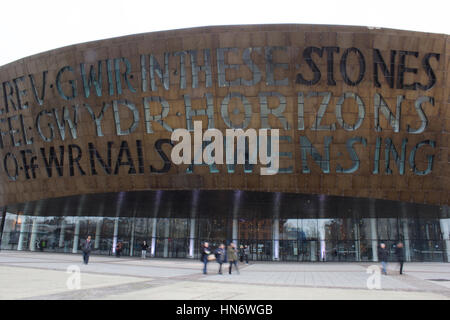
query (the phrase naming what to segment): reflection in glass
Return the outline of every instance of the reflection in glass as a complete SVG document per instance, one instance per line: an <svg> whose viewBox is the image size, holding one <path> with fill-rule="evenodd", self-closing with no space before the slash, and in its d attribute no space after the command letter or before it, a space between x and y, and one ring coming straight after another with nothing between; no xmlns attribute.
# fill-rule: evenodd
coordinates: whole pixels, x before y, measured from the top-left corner
<svg viewBox="0 0 450 320"><path fill-rule="evenodd" d="M246 192L226 194L222 192L216 196L222 201L213 201L202 207L202 198L199 190L198 202L189 201L189 205L195 204L195 209L184 210L185 205L166 205L163 198L158 205L153 204L147 215L124 212L123 217L108 216L106 211L97 216L62 216L46 215L43 211L38 215L6 212L2 237L1 249L22 251L72 253L80 254L80 245L89 234L94 242L93 254L114 255L115 245L120 241L123 245L122 255L138 257L141 253L140 246L144 240L150 245L147 257L176 258L198 258L200 245L207 240L213 248L236 239L238 245L248 245L250 250L249 261L271 261L277 258L281 261L315 262L324 261L378 261L378 251L380 243L385 243L390 251L390 260L395 261L395 246L400 241L404 242L405 261L450 261L450 219L427 215L426 219L418 209L410 216L406 207L401 216L390 216L395 210L389 207L372 207L364 209L362 204L353 208L326 203L327 197L319 197L318 201L304 201L292 195L260 194L254 199ZM239 206L232 202L238 196ZM216 206L213 211L209 206ZM429 207L422 206L423 211Z"/></svg>

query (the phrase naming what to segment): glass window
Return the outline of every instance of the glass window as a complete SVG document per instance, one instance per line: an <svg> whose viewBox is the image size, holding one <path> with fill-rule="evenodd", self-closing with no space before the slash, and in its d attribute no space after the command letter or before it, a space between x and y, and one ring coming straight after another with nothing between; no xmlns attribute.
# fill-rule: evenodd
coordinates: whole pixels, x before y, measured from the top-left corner
<svg viewBox="0 0 450 320"><path fill-rule="evenodd" d="M189 231L190 233L189 224L189 219L177 218L172 218L170 222L170 238L182 238L189 237Z"/></svg>
<svg viewBox="0 0 450 320"><path fill-rule="evenodd" d="M397 230L398 230L397 218L378 218L377 221L377 225L378 239L381 241L394 240L398 239L398 234Z"/></svg>
<svg viewBox="0 0 450 320"><path fill-rule="evenodd" d="M201 219L197 219L198 223L198 238L202 241L208 241L210 242L214 240L220 241L231 240L232 236L232 220L224 218L216 217L218 218L211 217L210 219L206 219L202 218Z"/></svg>
<svg viewBox="0 0 450 320"><path fill-rule="evenodd" d="M20 230L20 226L18 223L18 215L16 214L9 213L7 212L5 216L5 220L2 237L2 244L1 242L2 249L12 250L17 248Z"/></svg>
<svg viewBox="0 0 450 320"><path fill-rule="evenodd" d="M280 219L280 239L287 240L296 240L299 238L299 234L301 231L301 220L297 219ZM296 247L293 244L292 247Z"/></svg>

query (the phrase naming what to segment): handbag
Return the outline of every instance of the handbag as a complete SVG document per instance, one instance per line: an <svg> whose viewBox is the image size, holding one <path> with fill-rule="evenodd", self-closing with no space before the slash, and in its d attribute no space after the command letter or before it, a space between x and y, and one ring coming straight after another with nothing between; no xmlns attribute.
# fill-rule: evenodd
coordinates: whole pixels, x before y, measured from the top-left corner
<svg viewBox="0 0 450 320"><path fill-rule="evenodd" d="M214 254L209 254L207 258L209 260L207 261L212 261L216 259L216 258Z"/></svg>

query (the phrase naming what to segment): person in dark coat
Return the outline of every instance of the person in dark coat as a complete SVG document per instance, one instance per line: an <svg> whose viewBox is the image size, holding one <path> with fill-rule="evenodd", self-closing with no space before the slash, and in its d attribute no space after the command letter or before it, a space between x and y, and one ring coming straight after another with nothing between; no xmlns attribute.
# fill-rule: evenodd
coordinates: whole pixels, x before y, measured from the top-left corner
<svg viewBox="0 0 450 320"><path fill-rule="evenodd" d="M233 273L232 272L232 267L234 263L234 265L238 274L239 274L239 272L237 264L238 257L237 256L237 252L236 245L232 242L231 242L227 249L227 258L229 262L229 274Z"/></svg>
<svg viewBox="0 0 450 320"><path fill-rule="evenodd" d="M247 244L246 246L245 244L244 249L244 258L247 265L248 263L249 256L250 254L250 250Z"/></svg>
<svg viewBox="0 0 450 320"><path fill-rule="evenodd" d="M90 254L92 250L92 245L91 236L88 236L86 240L85 241L82 246L83 258L84 264L88 264Z"/></svg>
<svg viewBox="0 0 450 320"><path fill-rule="evenodd" d="M399 242L396 247L396 253L397 259L400 265L400 272L398 273L402 274L404 261L404 256L403 243L401 242Z"/></svg>
<svg viewBox="0 0 450 320"><path fill-rule="evenodd" d="M211 251L209 247L209 243L207 242L205 242L202 247L201 252L201 261L202 261L204 265L203 270L203 274L207 274L207 269L208 257L211 253Z"/></svg>
<svg viewBox="0 0 450 320"><path fill-rule="evenodd" d="M387 275L387 271L386 271L389 252L384 243L381 243L380 245L379 256L382 266L382 273L385 275Z"/></svg>
<svg viewBox="0 0 450 320"><path fill-rule="evenodd" d="M41 239L39 249L40 247L40 251L43 252L46 247L46 241L45 239Z"/></svg>
<svg viewBox="0 0 450 320"><path fill-rule="evenodd" d="M144 240L142 244L141 245L141 258L144 259L146 258L146 254L149 246L147 244L145 240Z"/></svg>
<svg viewBox="0 0 450 320"><path fill-rule="evenodd" d="M216 249L215 254L216 260L218 264L219 262L219 267L218 274L222 274L222 265L225 261L225 248L224 244L220 244L219 248Z"/></svg>
<svg viewBox="0 0 450 320"><path fill-rule="evenodd" d="M244 261L244 246L242 245L240 245L239 250L239 259L241 263Z"/></svg>
<svg viewBox="0 0 450 320"><path fill-rule="evenodd" d="M119 257L120 257L122 250L123 247L122 242L119 241L116 246L116 256Z"/></svg>

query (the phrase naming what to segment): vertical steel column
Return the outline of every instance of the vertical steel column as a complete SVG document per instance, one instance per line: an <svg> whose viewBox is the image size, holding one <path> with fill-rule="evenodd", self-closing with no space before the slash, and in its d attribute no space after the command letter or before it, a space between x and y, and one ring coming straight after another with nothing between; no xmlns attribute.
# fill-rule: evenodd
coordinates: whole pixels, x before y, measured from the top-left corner
<svg viewBox="0 0 450 320"><path fill-rule="evenodd" d="M273 260L277 261L278 259L279 261L279 218L275 218L273 221Z"/></svg>
<svg viewBox="0 0 450 320"><path fill-rule="evenodd" d="M171 204L169 203L167 214L165 229L164 236L165 240L164 241L164 251L163 256L166 257L164 258L169 257L169 245L170 229L171 217L171 213L172 207L171 209Z"/></svg>
<svg viewBox="0 0 450 320"><path fill-rule="evenodd" d="M361 261L360 248L361 250L360 241L360 234L359 223L357 219L354 220L356 220L354 224L354 228L355 246L355 260L357 261Z"/></svg>
<svg viewBox="0 0 450 320"><path fill-rule="evenodd" d="M18 244L17 250L20 251L24 250L23 249L23 244L25 236L25 229L27 220L27 216L23 215L21 217L22 219L20 229L19 239Z"/></svg>
<svg viewBox="0 0 450 320"><path fill-rule="evenodd" d="M60 249L62 247L64 246L65 248L64 244L65 230L66 226L65 217L63 217L60 229L60 234L59 241L58 245Z"/></svg>
<svg viewBox="0 0 450 320"><path fill-rule="evenodd" d="M442 237L445 243L445 246L447 262L450 262L450 219L448 218L446 219L440 219L440 222Z"/></svg>
<svg viewBox="0 0 450 320"><path fill-rule="evenodd" d="M168 257L169 236L170 226L170 219L168 218L167 217L165 222L164 237L164 246L163 257L166 258Z"/></svg>
<svg viewBox="0 0 450 320"><path fill-rule="evenodd" d="M197 210L199 195L199 190L194 190L193 193L193 198L191 211L190 226L189 244L189 248L188 257L190 258L194 258L195 252L195 243L196 233L195 235L196 227L196 222Z"/></svg>
<svg viewBox="0 0 450 320"><path fill-rule="evenodd" d="M22 213L19 218L21 218L21 222L19 238L17 250L21 252L24 248L24 244L23 244L25 240L26 234L27 221L28 215L27 217L26 213L29 212L29 203L26 203L22 212Z"/></svg>
<svg viewBox="0 0 450 320"><path fill-rule="evenodd" d="M320 199L319 204L319 215L320 219L318 221L318 226L320 245L320 252L319 261L326 261L326 244L325 225L327 221L327 219L323 219L326 215L324 204L326 197L322 194L319 199Z"/></svg>
<svg viewBox="0 0 450 320"><path fill-rule="evenodd" d="M77 253L78 249L79 242L80 224L80 217L75 217L76 221L75 224L74 237L73 244L72 253Z"/></svg>
<svg viewBox="0 0 450 320"><path fill-rule="evenodd" d="M30 251L35 251L36 247L36 243L37 229L37 223L38 217L34 216L32 218L33 223L32 224L32 229L31 234L30 241L29 245Z"/></svg>
<svg viewBox="0 0 450 320"><path fill-rule="evenodd" d="M275 195L274 205L274 209L273 230L273 254L272 258L274 261L278 261L280 257L279 256L279 220L280 212L281 198L281 194L282 193L278 192Z"/></svg>
<svg viewBox="0 0 450 320"><path fill-rule="evenodd" d="M403 240L405 257L405 261L409 262L410 260L411 262L411 249L409 235L408 216L408 212L405 203L402 203L401 206L402 215L403 219L401 219L402 226Z"/></svg>
<svg viewBox="0 0 450 320"><path fill-rule="evenodd" d="M101 238L101 229L103 221L103 217L99 217L96 224L96 231L95 236L94 249L99 249L99 246Z"/></svg>
<svg viewBox="0 0 450 320"><path fill-rule="evenodd" d="M311 261L317 261L316 250L316 242L315 240L311 240L310 243L310 257Z"/></svg>
<svg viewBox="0 0 450 320"><path fill-rule="evenodd" d="M319 222L319 230L320 248L320 261L326 261L326 250L325 231L325 222L327 222L323 219L320 219Z"/></svg>
<svg viewBox="0 0 450 320"><path fill-rule="evenodd" d="M155 256L156 240L156 232L157 222L157 218L151 218L152 222L152 233L151 250L151 256L153 257Z"/></svg>
<svg viewBox="0 0 450 320"><path fill-rule="evenodd" d="M189 246L189 250L188 257L190 258L194 258L195 237L196 221L196 219L195 218L191 218L190 221L190 227Z"/></svg>
<svg viewBox="0 0 450 320"><path fill-rule="evenodd" d="M404 243L405 257L405 261L410 262L411 260L411 252L409 234L409 230L408 223L407 219L402 219L402 224L404 239Z"/></svg>
<svg viewBox="0 0 450 320"><path fill-rule="evenodd" d="M135 218L131 218L132 220L131 238L130 243L130 257L132 257L134 252L134 241L135 225Z"/></svg>
<svg viewBox="0 0 450 320"><path fill-rule="evenodd" d="M235 244L237 249L239 249L238 245L238 219L235 217L233 217L232 222L232 240Z"/></svg>
<svg viewBox="0 0 450 320"><path fill-rule="evenodd" d="M2 210L2 219L0 229L0 249L1 251L2 243L3 233L6 217L7 208L5 207L3 207Z"/></svg>
<svg viewBox="0 0 450 320"><path fill-rule="evenodd" d="M157 236L157 221L159 210L160 204L163 194L164 191L160 190L156 191L156 196L154 208L153 214L154 212L154 218L152 218L152 233L151 238L152 236L151 245L151 257L155 256Z"/></svg>
<svg viewBox="0 0 450 320"><path fill-rule="evenodd" d="M369 218L370 222L371 234L372 256L372 261L377 262L378 260L378 242L377 227L377 223L375 207L375 200L371 199L370 202L369 209L369 213L371 218Z"/></svg>
<svg viewBox="0 0 450 320"><path fill-rule="evenodd" d="M113 243L112 246L112 253L114 256L116 252L116 248L118 237L118 231L119 223L119 219L120 218L116 217L114 223Z"/></svg>
<svg viewBox="0 0 450 320"><path fill-rule="evenodd" d="M239 249L238 222L238 217L240 205L240 200L242 192L243 191L237 190L234 193L233 213L232 214L232 240L235 244L237 249Z"/></svg>
<svg viewBox="0 0 450 320"><path fill-rule="evenodd" d="M377 233L376 218L372 218L368 219L370 220L372 244L372 261L376 262L377 260L378 262L378 240Z"/></svg>

